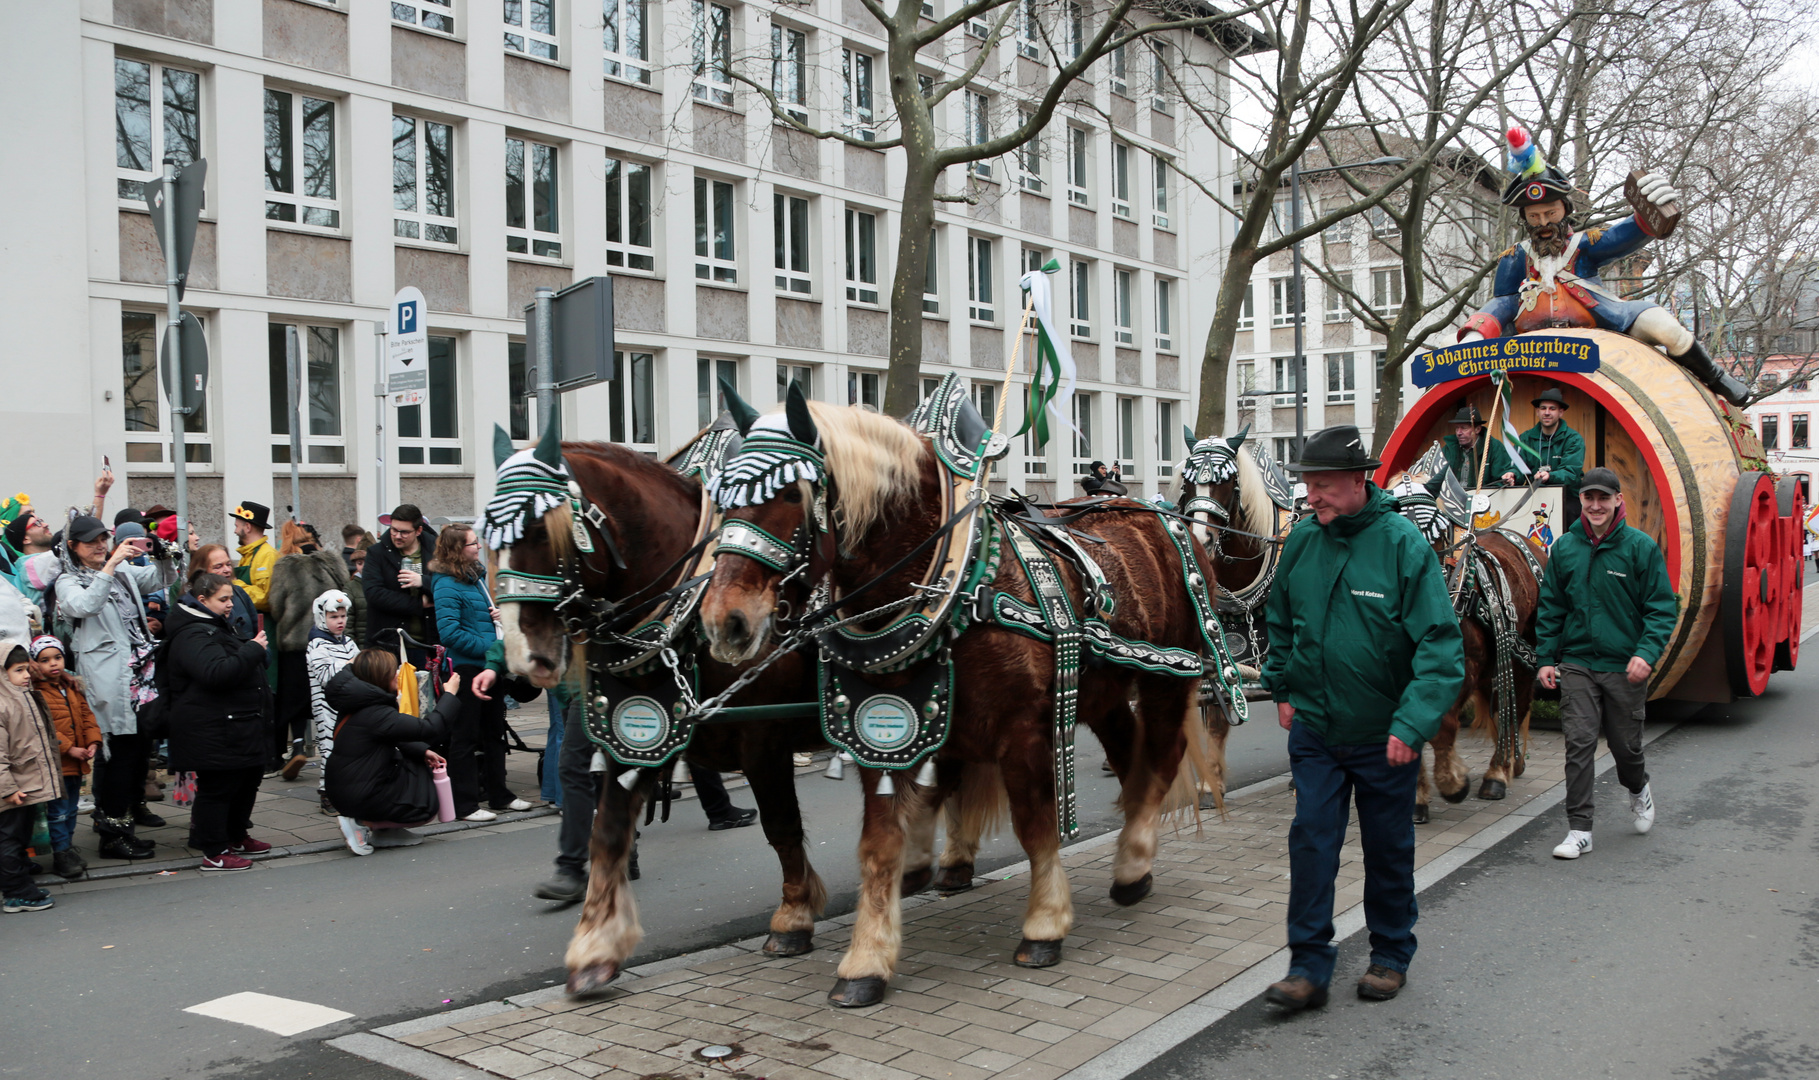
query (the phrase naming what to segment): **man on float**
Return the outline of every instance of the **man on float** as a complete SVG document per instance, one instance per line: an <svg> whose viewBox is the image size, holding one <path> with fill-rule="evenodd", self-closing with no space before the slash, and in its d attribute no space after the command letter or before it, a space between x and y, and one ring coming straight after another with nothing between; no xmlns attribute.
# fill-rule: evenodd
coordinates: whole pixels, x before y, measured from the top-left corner
<svg viewBox="0 0 1819 1080"><path fill-rule="evenodd" d="M1475 406L1468 403L1461 407L1451 420L1454 433L1443 438L1442 451L1445 462L1468 488L1479 486L1481 476L1485 487L1514 486L1517 482L1514 467L1501 442L1488 436L1486 419ZM1430 490L1438 490L1439 476L1429 482Z"/></svg>
<svg viewBox="0 0 1819 1080"><path fill-rule="evenodd" d="M1534 469L1534 482L1539 485L1560 485L1563 490L1563 528L1570 528L1580 517L1579 487L1584 467L1585 447L1583 437L1563 421L1568 405L1559 387L1550 387L1532 400L1538 423L1519 436L1519 450Z"/></svg>
<svg viewBox="0 0 1819 1080"><path fill-rule="evenodd" d="M1622 333L1665 350L1667 355L1715 393L1740 406L1747 402L1748 390L1740 381L1717 367L1693 334L1665 309L1651 301L1625 299L1608 290L1599 277L1602 268L1637 252L1653 239L1640 213L1606 227L1577 231L1571 227L1573 187L1562 172L1540 160L1526 131L1519 128L1510 131L1511 161L1517 172L1502 194L1502 203L1518 209L1527 237L1502 255L1495 276L1491 304L1468 319L1457 336L1461 342L1566 326L1597 327ZM1677 201L1680 194L1659 174L1645 174L1637 181L1642 198L1658 207Z"/></svg>

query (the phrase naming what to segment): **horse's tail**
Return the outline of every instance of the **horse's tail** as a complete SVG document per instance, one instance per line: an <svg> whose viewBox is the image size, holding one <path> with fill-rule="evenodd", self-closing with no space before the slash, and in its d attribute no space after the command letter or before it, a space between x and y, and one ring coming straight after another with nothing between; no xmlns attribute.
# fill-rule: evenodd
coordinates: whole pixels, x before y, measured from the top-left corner
<svg viewBox="0 0 1819 1080"><path fill-rule="evenodd" d="M1178 827L1191 815L1198 837L1202 825L1201 802L1203 796L1210 794L1222 820L1226 811L1224 784L1225 764L1223 739L1214 737L1203 720L1196 693L1190 693L1182 722L1185 745L1185 752L1175 778L1164 797L1160 808L1163 818ZM1224 717L1214 717L1213 723L1224 725Z"/></svg>
<svg viewBox="0 0 1819 1080"><path fill-rule="evenodd" d="M964 768L961 781L950 805L950 832L958 831L959 835L972 838L975 845L980 838L996 834L1008 823L1010 815L1008 793L997 765L993 763L968 763Z"/></svg>

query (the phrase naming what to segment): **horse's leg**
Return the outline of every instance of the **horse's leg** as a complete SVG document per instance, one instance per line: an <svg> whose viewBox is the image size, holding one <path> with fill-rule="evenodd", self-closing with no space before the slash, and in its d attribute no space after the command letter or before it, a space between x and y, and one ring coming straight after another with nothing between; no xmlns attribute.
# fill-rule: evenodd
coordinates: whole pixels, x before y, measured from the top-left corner
<svg viewBox="0 0 1819 1080"><path fill-rule="evenodd" d="M905 807L905 838L902 859L903 871L899 891L900 897L911 896L927 888L934 877L934 848L937 819L946 800L947 792L940 783L938 766L936 786L922 791L922 798ZM913 773L906 770L895 775L895 782L907 785Z"/></svg>
<svg viewBox="0 0 1819 1080"><path fill-rule="evenodd" d="M1128 706L1111 709L1112 726L1121 721L1133 724L1137 733L1135 758L1125 776L1119 801L1125 817L1114 861L1111 899L1123 906L1135 904L1150 894L1162 803L1177 776L1188 739L1200 737L1188 724L1200 724L1197 714L1189 716L1192 683L1177 679L1165 681L1152 676L1138 679L1140 714L1131 718Z"/></svg>
<svg viewBox="0 0 1819 1080"><path fill-rule="evenodd" d="M633 847L635 821L652 781L647 778L628 793L611 774L602 785L590 841L590 866L586 899L564 960L569 973L567 989L570 994L585 994L600 990L617 977L622 965L640 941L643 933L626 870Z"/></svg>
<svg viewBox="0 0 1819 1080"><path fill-rule="evenodd" d="M1015 793L1010 806L1013 828L1030 861L1030 891L1022 928L1022 939L1013 958L1019 966L1048 967L1060 961L1062 941L1071 928L1073 914L1070 889L1059 853L1058 814L1053 773L1053 748L1048 739L1034 735L1049 725L1049 715L1023 712L1023 723L1006 722L1002 729L1026 734L1017 744L1000 748L999 764L1006 790Z"/></svg>
<svg viewBox="0 0 1819 1080"><path fill-rule="evenodd" d="M1423 753L1421 760L1417 786L1417 795L1413 818L1414 824L1427 824L1430 820L1429 804L1431 792L1430 771L1431 773L1430 754Z"/></svg>
<svg viewBox="0 0 1819 1080"><path fill-rule="evenodd" d="M1492 801L1504 799L1507 793L1508 769L1509 763L1504 760L1498 741L1498 715L1496 711L1496 697L1485 688L1489 680L1484 680L1474 684L1473 705L1476 715L1484 719L1480 722L1483 730L1493 742L1493 753L1478 790L1478 799Z"/></svg>
<svg viewBox="0 0 1819 1080"><path fill-rule="evenodd" d="M934 886L942 895L952 895L972 888L977 854L981 839L988 827L1001 819L1004 794L996 765L943 760L936 763L943 821L944 839Z"/></svg>
<svg viewBox="0 0 1819 1080"><path fill-rule="evenodd" d="M1463 701L1456 703L1442 718L1441 725L1432 744L1434 748L1434 786L1446 801L1456 804L1462 802L1469 793L1469 773L1457 751Z"/></svg>
<svg viewBox="0 0 1819 1080"><path fill-rule="evenodd" d="M1526 754L1529 744L1529 731L1535 682L1532 671L1526 675L1518 674L1516 690L1517 708L1520 719L1518 754L1511 770L1511 777L1522 777L1526 768Z"/></svg>
<svg viewBox="0 0 1819 1080"><path fill-rule="evenodd" d="M863 1007L881 1002L887 982L893 972L901 942L900 895L906 816L915 809L910 805L932 797L932 793L907 782L897 786L896 795L882 798L874 793L883 774L880 770L860 769L861 785L865 797L859 852L861 879L851 943L838 968L836 984L828 1000L837 1007Z"/></svg>
<svg viewBox="0 0 1819 1080"><path fill-rule="evenodd" d="M768 841L778 855L783 875L782 900L770 920L769 935L762 951L772 956L795 956L811 951L815 920L826 907L826 888L808 860L790 753L790 746L780 731L750 734L743 742L741 762L760 812L760 822Z"/></svg>

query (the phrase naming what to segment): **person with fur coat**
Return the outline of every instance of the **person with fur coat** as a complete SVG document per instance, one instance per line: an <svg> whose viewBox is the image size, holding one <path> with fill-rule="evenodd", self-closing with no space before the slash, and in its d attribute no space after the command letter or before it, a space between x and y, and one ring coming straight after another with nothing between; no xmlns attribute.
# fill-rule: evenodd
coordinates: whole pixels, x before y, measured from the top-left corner
<svg viewBox="0 0 1819 1080"><path fill-rule="evenodd" d="M296 780L308 758L305 744L311 719L311 693L306 651L314 621L313 608L316 598L332 590L345 593L350 578L338 551L321 547L311 526L289 520L283 524L281 554L273 570L268 597L268 614L275 631L271 640L276 658L276 716L273 731L272 770L280 771L285 780Z"/></svg>

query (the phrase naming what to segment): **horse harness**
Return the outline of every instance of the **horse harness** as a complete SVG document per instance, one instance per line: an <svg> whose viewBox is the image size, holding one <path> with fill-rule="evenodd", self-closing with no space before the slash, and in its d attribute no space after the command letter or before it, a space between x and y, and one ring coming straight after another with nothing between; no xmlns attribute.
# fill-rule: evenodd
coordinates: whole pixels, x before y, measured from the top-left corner
<svg viewBox="0 0 1819 1080"><path fill-rule="evenodd" d="M1242 655L1261 665L1268 652L1267 635L1262 632L1257 614L1266 601L1279 564L1282 539L1295 522L1293 491L1286 477L1257 445L1249 448L1280 524L1285 512L1289 520L1269 536L1241 531L1232 526L1233 511L1215 498L1199 491L1231 480L1234 484L1234 501L1239 501L1239 454L1243 452L1248 426L1230 439L1214 436L1190 442L1190 451L1180 466L1185 492L1181 514L1204 521L1210 554L1216 560L1238 561L1261 560L1256 578L1235 590L1216 585L1217 608L1227 634L1242 645ZM1243 535L1259 541L1259 554L1241 558L1224 551L1224 533Z"/></svg>

